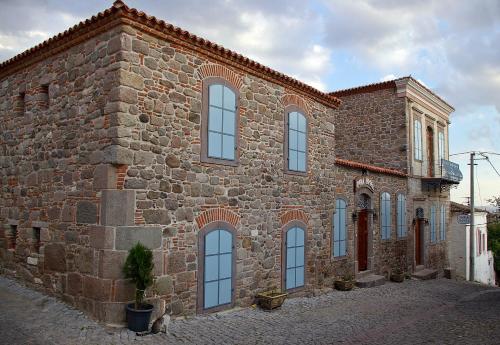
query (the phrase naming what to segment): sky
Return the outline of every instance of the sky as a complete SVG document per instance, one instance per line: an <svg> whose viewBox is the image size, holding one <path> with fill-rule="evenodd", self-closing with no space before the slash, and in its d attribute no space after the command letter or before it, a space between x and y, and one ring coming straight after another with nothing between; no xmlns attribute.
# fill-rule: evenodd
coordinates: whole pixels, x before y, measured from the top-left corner
<svg viewBox="0 0 500 345"><path fill-rule="evenodd" d="M473 151L500 153L500 0L359 0L355 1L335 0L273 0L211 0L125 0L126 4L240 53L324 91L331 91L411 75L438 94L457 109L451 117L449 150L451 154ZM0 0L0 62L29 48L110 6L113 1L101 0L72 1L64 0ZM500 195L500 178L486 160L476 162L476 204L487 204L486 199ZM469 154L451 156L450 160L459 163L464 179L458 187L450 191L452 200L463 203L469 194ZM491 163L500 172L500 155L489 154Z"/></svg>

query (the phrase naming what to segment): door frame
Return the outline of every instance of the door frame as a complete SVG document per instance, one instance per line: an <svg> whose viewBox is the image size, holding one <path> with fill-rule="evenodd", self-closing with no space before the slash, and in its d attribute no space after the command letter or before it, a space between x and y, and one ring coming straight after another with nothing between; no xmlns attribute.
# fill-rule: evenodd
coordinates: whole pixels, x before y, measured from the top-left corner
<svg viewBox="0 0 500 345"><path fill-rule="evenodd" d="M414 211L413 226L413 231L412 235L413 239L413 254L414 268L419 265L426 265L426 243L427 237L426 235L428 222L425 216L425 205L415 205ZM420 254L420 264L417 263L417 238L416 233L417 225L419 228Z"/></svg>
<svg viewBox="0 0 500 345"><path fill-rule="evenodd" d="M367 241L367 271L372 270L374 261L373 255L373 235L374 193L372 190L366 187L360 187L355 193L355 209L356 211L354 219L354 229L355 235L354 248L355 274L357 275L361 272L359 271L358 252L358 212L362 210L367 210L367 234L368 232ZM369 205L359 205L363 194L369 199Z"/></svg>

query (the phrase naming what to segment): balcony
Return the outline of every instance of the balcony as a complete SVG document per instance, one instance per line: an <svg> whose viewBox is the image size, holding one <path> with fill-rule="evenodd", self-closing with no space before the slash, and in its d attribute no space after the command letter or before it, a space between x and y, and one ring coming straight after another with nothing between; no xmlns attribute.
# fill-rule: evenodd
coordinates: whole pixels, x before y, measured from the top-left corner
<svg viewBox="0 0 500 345"><path fill-rule="evenodd" d="M434 174L434 176L430 177L424 177L421 179L422 183L422 191L430 192L439 190L440 191L444 191L448 190L452 187L458 185L463 178L463 176L461 172L458 164L444 159L442 159L439 169L439 173Z"/></svg>

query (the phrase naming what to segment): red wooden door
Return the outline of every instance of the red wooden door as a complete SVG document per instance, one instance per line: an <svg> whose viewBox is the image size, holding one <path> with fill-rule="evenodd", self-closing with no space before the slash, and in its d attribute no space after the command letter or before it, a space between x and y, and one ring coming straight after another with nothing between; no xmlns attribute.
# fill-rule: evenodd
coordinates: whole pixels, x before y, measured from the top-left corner
<svg viewBox="0 0 500 345"><path fill-rule="evenodd" d="M361 271L367 270L368 266L367 267L368 245L368 214L366 210L359 211L358 220L358 270Z"/></svg>
<svg viewBox="0 0 500 345"><path fill-rule="evenodd" d="M415 255L416 265L421 265L422 263L421 250L421 220L417 220L415 227Z"/></svg>
<svg viewBox="0 0 500 345"><path fill-rule="evenodd" d="M431 127L427 127L427 147L428 167L428 176L433 178L434 174L434 146L433 131Z"/></svg>

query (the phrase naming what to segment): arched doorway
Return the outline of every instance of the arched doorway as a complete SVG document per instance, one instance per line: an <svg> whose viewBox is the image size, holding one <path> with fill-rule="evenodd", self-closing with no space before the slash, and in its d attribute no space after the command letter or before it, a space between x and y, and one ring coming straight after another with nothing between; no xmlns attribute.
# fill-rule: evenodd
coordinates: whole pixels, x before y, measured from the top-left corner
<svg viewBox="0 0 500 345"><path fill-rule="evenodd" d="M357 225L357 249L358 271L366 271L368 268L368 263L369 223L369 212L371 208L371 198L366 194L363 193L358 196L357 206L358 210Z"/></svg>
<svg viewBox="0 0 500 345"><path fill-rule="evenodd" d="M424 255L423 251L424 249L423 245L424 241L424 209L420 207L416 209L415 233L414 237L415 239L415 264L418 266L423 264L423 259Z"/></svg>
<svg viewBox="0 0 500 345"><path fill-rule="evenodd" d="M432 127L428 126L427 129L427 147L428 167L428 176L433 178L434 174L434 138L433 131Z"/></svg>

